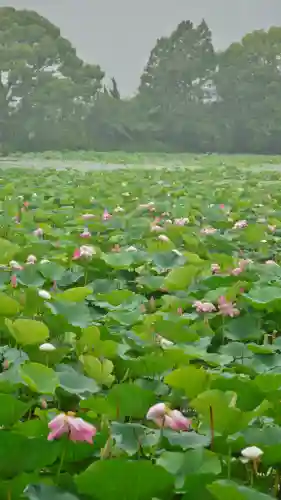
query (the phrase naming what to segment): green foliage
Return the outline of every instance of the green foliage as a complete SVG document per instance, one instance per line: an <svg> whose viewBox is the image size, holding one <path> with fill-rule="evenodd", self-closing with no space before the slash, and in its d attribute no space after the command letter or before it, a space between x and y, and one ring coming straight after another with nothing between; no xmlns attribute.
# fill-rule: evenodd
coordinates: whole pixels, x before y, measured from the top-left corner
<svg viewBox="0 0 281 500"><path fill-rule="evenodd" d="M189 176L188 190L184 190L188 169L144 169L141 177L134 167L110 172L57 171L8 169L1 171L1 182L7 189L0 190L0 221L4 259L0 274L0 498L15 500L82 500L126 499L130 500L215 499L247 500L273 498L280 494L281 428L280 393L281 386L280 293L281 288L280 253L281 246L280 177L278 171L252 173L246 168L213 167L208 171L203 165ZM243 463L242 449L258 446L259 459ZM91 233L86 241L80 236L85 223ZM153 414L153 406L159 404L163 411L159 418ZM248 220L247 228L236 228L238 220ZM36 236L33 231L42 225L43 235ZM169 243L158 239L159 234L168 235ZM216 234L206 234L205 227L216 229ZM104 208L112 215L104 221ZM153 232L156 217L160 230Z"/></svg>
<svg viewBox="0 0 281 500"><path fill-rule="evenodd" d="M99 66L87 64L80 59L71 43L61 36L59 29L36 12L3 6L0 11L0 64L0 105L1 109L0 132L0 143L2 154L18 151L47 151L48 157L52 158L50 151L80 150L111 151L213 152L280 153L280 85L279 62L281 39L281 27L272 27L267 31L255 31L246 35L240 42L232 44L224 51L216 52L213 46L211 31L204 20L197 26L188 20L181 22L169 36L159 38L149 57L142 74L137 93L129 99L122 100L115 77L107 87L103 80L104 74Z"/></svg>

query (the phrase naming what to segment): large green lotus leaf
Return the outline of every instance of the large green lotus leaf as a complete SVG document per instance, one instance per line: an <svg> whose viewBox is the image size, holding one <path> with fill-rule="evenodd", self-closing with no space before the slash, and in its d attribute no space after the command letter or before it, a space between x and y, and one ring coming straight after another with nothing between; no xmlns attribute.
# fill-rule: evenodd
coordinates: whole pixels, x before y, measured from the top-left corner
<svg viewBox="0 0 281 500"><path fill-rule="evenodd" d="M141 313L140 309L134 309L136 310L128 311L125 310L121 311L113 311L109 313L108 312L107 318L110 319L114 320L114 322L116 322L122 325L129 326L134 324L138 322L141 318Z"/></svg>
<svg viewBox="0 0 281 500"><path fill-rule="evenodd" d="M25 415L31 406L31 402L25 403L17 399L13 396L9 394L0 394L0 425L5 427L14 425L17 421Z"/></svg>
<svg viewBox="0 0 281 500"><path fill-rule="evenodd" d="M65 301L76 302L83 302L86 297L92 293L92 289L85 287L74 287L76 288L71 288L63 292L58 295L59 300Z"/></svg>
<svg viewBox="0 0 281 500"><path fill-rule="evenodd" d="M158 290L164 286L163 284L164 282L164 277L160 276L146 275L141 275L136 281L138 284L151 291L153 291Z"/></svg>
<svg viewBox="0 0 281 500"><path fill-rule="evenodd" d="M133 257L132 252L117 252L119 253L102 254L101 257L110 267L118 269L127 269L131 267L134 262L134 258Z"/></svg>
<svg viewBox="0 0 281 500"><path fill-rule="evenodd" d="M204 476L207 476L209 481L217 475L221 473L221 464L218 456L214 453L201 447L197 449L191 450L184 452L176 452L164 451L156 462L160 465L175 477L175 483L177 488L181 488L185 485L189 488L191 488L198 484L198 480L204 482Z"/></svg>
<svg viewBox="0 0 281 500"><path fill-rule="evenodd" d="M65 268L62 266L54 262L49 262L45 263L41 263L37 266L41 274L47 279L51 281L56 281L61 280L65 272Z"/></svg>
<svg viewBox="0 0 281 500"><path fill-rule="evenodd" d="M99 416L101 415L106 416L112 420L119 417L118 407L117 409L114 402L110 402L106 396L102 395L95 395L80 401L80 408L90 410L94 414Z"/></svg>
<svg viewBox="0 0 281 500"><path fill-rule="evenodd" d="M164 280L163 287L167 289L169 292L187 289L191 284L195 278L198 273L198 267L190 265L188 266L173 268Z"/></svg>
<svg viewBox="0 0 281 500"><path fill-rule="evenodd" d="M0 292L0 315L3 316L13 316L17 314L20 310L20 304L14 299L2 292Z"/></svg>
<svg viewBox="0 0 281 500"><path fill-rule="evenodd" d="M19 367L20 374L23 380L28 386L32 391L43 394L54 394L55 390L59 385L59 378L54 370L44 365L37 363L27 362Z"/></svg>
<svg viewBox="0 0 281 500"><path fill-rule="evenodd" d="M163 432L164 437L169 441L170 445L181 448L184 450L190 449L194 449L208 447L210 444L211 439L210 436L201 435L196 432L183 432L179 433L168 429Z"/></svg>
<svg viewBox="0 0 281 500"><path fill-rule="evenodd" d="M91 324L92 320L90 315L89 308L83 303L68 302L68 301L53 300L52 303L45 304L51 310L54 315L62 316L70 325L82 328L85 328Z"/></svg>
<svg viewBox="0 0 281 500"><path fill-rule="evenodd" d="M43 468L54 463L59 455L60 451L60 445L56 442L51 443L46 440L46 438L35 438L31 439L18 433L2 430L0 434L0 472L1 478L10 478L24 472L32 472L41 468Z"/></svg>
<svg viewBox="0 0 281 500"><path fill-rule="evenodd" d="M61 278L57 280L57 284L62 287L66 287L72 285L80 280L84 275L83 271L79 270L73 271L66 269L68 270L64 270L64 272Z"/></svg>
<svg viewBox="0 0 281 500"><path fill-rule="evenodd" d="M65 365L59 365L57 372L57 375L59 379L59 384L62 389L71 394L82 395L86 393L95 393L99 391L99 388L96 382L92 379L87 377L82 374L75 371L72 367Z"/></svg>
<svg viewBox="0 0 281 500"><path fill-rule="evenodd" d="M281 389L281 373L265 373L258 375L255 379L255 385L264 393L272 393Z"/></svg>
<svg viewBox="0 0 281 500"><path fill-rule="evenodd" d="M18 271L17 274L17 278L19 282L20 283L26 286L42 287L45 281L45 279L38 271L35 265L27 265L22 271Z"/></svg>
<svg viewBox="0 0 281 500"><path fill-rule="evenodd" d="M211 389L217 389L225 392L228 391L234 391L237 395L237 405L241 410L246 411L250 411L256 408L263 401L264 397L261 391L257 386L254 379L252 380L244 375L239 376L239 375L229 373L224 373L216 374L212 374Z"/></svg>
<svg viewBox="0 0 281 500"><path fill-rule="evenodd" d="M43 323L39 321L30 319L20 319L15 320L13 323L7 319L6 322L10 332L13 336L18 344L22 345L41 344L49 337L49 331L47 326Z"/></svg>
<svg viewBox="0 0 281 500"><path fill-rule="evenodd" d="M261 287L251 289L249 293L244 295L245 299L254 307L258 309L265 309L274 310L279 309L281 302L281 287L271 286L259 286Z"/></svg>
<svg viewBox="0 0 281 500"><path fill-rule="evenodd" d="M8 479L0 481L0 498L7 499L7 498L18 499L23 498L23 492L25 491L29 484L39 482L40 478L38 474L34 473L29 474L23 473L16 476L11 479Z"/></svg>
<svg viewBox="0 0 281 500"><path fill-rule="evenodd" d="M189 318L185 318L182 316L174 315L174 317L171 315L164 315L163 318L159 317L154 324L156 332L160 335L170 340L178 343L182 343L193 342L199 339L199 335L194 331L190 327L190 322Z"/></svg>
<svg viewBox="0 0 281 500"><path fill-rule="evenodd" d="M79 492L97 500L150 500L153 498L161 498L171 494L173 486L173 477L165 470L161 467L144 460L130 461L120 459L93 462L86 470L76 477L76 482Z"/></svg>
<svg viewBox="0 0 281 500"><path fill-rule="evenodd" d="M185 393L188 398L195 398L199 394L207 389L208 385L209 377L207 373L204 369L199 369L194 366L186 366L188 367L179 368L173 371L164 378L165 383L172 387L172 388L183 389Z"/></svg>
<svg viewBox="0 0 281 500"><path fill-rule="evenodd" d="M3 238L0 238L0 247L1 263L4 264L8 264L13 258L20 251L20 247L16 244L11 242L10 241Z"/></svg>
<svg viewBox="0 0 281 500"><path fill-rule="evenodd" d="M136 359L126 360L126 367L129 369L132 376L139 377L162 375L165 371L173 368L175 363L174 358L166 356L167 351L161 355L154 353L148 354L143 356Z"/></svg>
<svg viewBox="0 0 281 500"><path fill-rule="evenodd" d="M97 347L95 346L100 343L100 331L98 327L93 325L83 329L80 337L77 343L79 350L83 351L85 349L93 350Z"/></svg>
<svg viewBox="0 0 281 500"><path fill-rule="evenodd" d="M129 456L133 455L140 451L141 447L143 449L147 448L148 450L152 447L157 445L159 441L160 437L160 430L153 430L142 425L135 423L127 423L125 424L117 422L112 422L111 427L111 434L115 441L118 448L125 451Z"/></svg>
<svg viewBox="0 0 281 500"><path fill-rule="evenodd" d="M0 289L5 289L7 284L10 282L11 278L11 274L10 272L3 269L0 269Z"/></svg>
<svg viewBox="0 0 281 500"><path fill-rule="evenodd" d="M109 308L116 307L121 305L125 308L133 308L133 309L137 306L143 301L144 297L142 297L129 290L123 289L125 290L113 290L108 293L100 293L96 295L95 303L99 304L100 307Z"/></svg>
<svg viewBox="0 0 281 500"><path fill-rule="evenodd" d="M225 500L226 498L229 500L272 500L272 496L265 494L254 489L238 484L233 481L224 480L220 480L214 482L208 486L209 491L210 491L215 499L220 500Z"/></svg>
<svg viewBox="0 0 281 500"><path fill-rule="evenodd" d="M152 256L152 260L158 271L162 272L164 270L171 269L176 267L185 263L185 259L183 256L179 256L174 252L170 251L172 252L162 252L154 253Z"/></svg>
<svg viewBox="0 0 281 500"><path fill-rule="evenodd" d="M225 325L224 334L226 337L232 340L236 340L241 342L249 340L258 340L263 336L263 331L261 330L259 318L255 318L254 315L248 315L246 316L240 316L233 319Z"/></svg>
<svg viewBox="0 0 281 500"><path fill-rule="evenodd" d="M32 500L51 500L49 499L56 500L80 500L77 496L71 493L65 491L57 487L43 484L33 484L28 486L25 494L27 499Z"/></svg>
<svg viewBox="0 0 281 500"><path fill-rule="evenodd" d="M217 390L209 390L198 395L198 397L190 402L190 406L195 409L200 415L205 425L210 428L211 424L211 410L213 417L213 423L215 431L224 434L234 433L241 429L245 425L243 419L243 415L241 411L235 407L236 398L236 394L232 392L224 392Z"/></svg>
<svg viewBox="0 0 281 500"><path fill-rule="evenodd" d="M135 418L144 418L149 408L153 403L155 399L153 392L142 388L135 383L128 382L123 384L115 385L113 387L109 392L107 397L110 404L116 408L116 412L119 414L120 418L128 417Z"/></svg>
<svg viewBox="0 0 281 500"><path fill-rule="evenodd" d="M104 385L110 387L114 381L115 377L112 374L114 367L113 363L109 359L104 359L101 361L97 358L91 355L84 355L80 357L84 370L88 376L92 378L100 385Z"/></svg>
<svg viewBox="0 0 281 500"><path fill-rule="evenodd" d="M248 227L244 228L242 232L241 233L241 239L246 241L251 244L255 244L258 243L265 238L265 232L268 228L264 225L260 224L259 225L255 224L256 225L249 225Z"/></svg>

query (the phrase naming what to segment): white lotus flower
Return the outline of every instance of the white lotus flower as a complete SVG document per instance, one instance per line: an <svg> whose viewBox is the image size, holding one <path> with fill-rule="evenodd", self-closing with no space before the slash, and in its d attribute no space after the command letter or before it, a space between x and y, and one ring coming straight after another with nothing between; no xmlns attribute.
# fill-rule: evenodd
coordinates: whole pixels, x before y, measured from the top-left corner
<svg viewBox="0 0 281 500"><path fill-rule="evenodd" d="M38 227L37 229L33 231L33 235L38 237L42 237L44 234L44 230L42 228Z"/></svg>
<svg viewBox="0 0 281 500"><path fill-rule="evenodd" d="M46 300L50 300L51 299L51 295L48 291L41 289L43 290L39 290L38 293L38 295L42 298Z"/></svg>
<svg viewBox="0 0 281 500"><path fill-rule="evenodd" d="M160 335L157 335L156 338L157 344L158 342L161 347L169 347L175 344L171 341L165 338Z"/></svg>
<svg viewBox="0 0 281 500"><path fill-rule="evenodd" d="M95 215L90 213L85 213L87 214L83 214L82 217L84 220L89 220L95 217Z"/></svg>
<svg viewBox="0 0 281 500"><path fill-rule="evenodd" d="M158 237L159 240L164 242L168 242L171 240L168 238L169 237L163 234L160 234Z"/></svg>
<svg viewBox="0 0 281 500"><path fill-rule="evenodd" d="M9 263L9 265L12 269L17 270L22 270L23 268L24 267L20 265L17 261L13 260L12 259Z"/></svg>
<svg viewBox="0 0 281 500"><path fill-rule="evenodd" d="M38 261L37 260L36 256L35 256L31 254L31 255L28 256L26 262L28 264L34 264Z"/></svg>
<svg viewBox="0 0 281 500"><path fill-rule="evenodd" d="M56 348L53 344L49 343L44 343L39 346L39 350L46 352L50 352L56 350Z"/></svg>
<svg viewBox="0 0 281 500"><path fill-rule="evenodd" d="M87 245L84 245L80 247L80 255L81 257L90 258L94 255L96 254L95 248L91 246Z"/></svg>
<svg viewBox="0 0 281 500"><path fill-rule="evenodd" d="M122 212L126 211L124 209L124 208L118 205L114 210L115 213Z"/></svg>
<svg viewBox="0 0 281 500"><path fill-rule="evenodd" d="M179 251L180 250L174 249L171 251L176 254L176 255L180 257L180 256L184 255Z"/></svg>
<svg viewBox="0 0 281 500"><path fill-rule="evenodd" d="M260 459L264 452L259 448L255 446L250 446L252 447L247 447L241 451L241 454L243 458L248 460L249 461L255 461Z"/></svg>
<svg viewBox="0 0 281 500"><path fill-rule="evenodd" d="M137 251L137 248L134 246L130 246L125 250L128 252L133 252Z"/></svg>

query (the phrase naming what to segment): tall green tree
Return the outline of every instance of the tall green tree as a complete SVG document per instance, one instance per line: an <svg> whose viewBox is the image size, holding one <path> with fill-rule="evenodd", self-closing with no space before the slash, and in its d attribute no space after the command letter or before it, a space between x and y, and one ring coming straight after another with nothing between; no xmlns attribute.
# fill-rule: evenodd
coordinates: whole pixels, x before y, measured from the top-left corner
<svg viewBox="0 0 281 500"><path fill-rule="evenodd" d="M17 147L30 138L40 134L40 123L44 132L51 123L55 125L56 120L67 111L70 115L75 114L74 107L93 103L98 92L104 75L99 66L86 65L78 56L69 41L61 37L59 29L46 19L35 12L26 10L18 10L8 7L0 8L0 139L2 143ZM67 104L62 97L64 90L68 96ZM14 133L17 129L19 134Z"/></svg>
<svg viewBox="0 0 281 500"><path fill-rule="evenodd" d="M281 28L272 27L269 31L255 31L245 36L240 43L233 44L224 52L219 55L219 70L216 75L216 87L218 99L213 108L215 120L219 129L222 142L217 145L220 150L223 146L227 151L240 152L270 152L274 153L281 152Z"/></svg>
<svg viewBox="0 0 281 500"><path fill-rule="evenodd" d="M139 95L154 125L158 127L157 138L172 149L179 150L185 150L191 147L196 150L200 141L199 121L203 118L205 104L211 100L213 89L213 76L216 69L216 56L213 46L211 33L204 19L198 26L194 26L190 21L185 21L179 24L177 28L169 37L159 39L151 53L148 63L141 78L139 90Z"/></svg>

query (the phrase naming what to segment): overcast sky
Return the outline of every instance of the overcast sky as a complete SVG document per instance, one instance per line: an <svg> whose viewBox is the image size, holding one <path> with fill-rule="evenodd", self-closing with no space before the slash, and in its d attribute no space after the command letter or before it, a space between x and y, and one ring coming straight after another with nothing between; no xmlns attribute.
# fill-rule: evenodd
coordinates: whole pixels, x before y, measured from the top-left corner
<svg viewBox="0 0 281 500"><path fill-rule="evenodd" d="M204 17L212 30L215 47L222 48L231 42L239 39L246 33L255 29L266 29L273 25L281 25L281 0L97 0L0 0L0 6L13 6L17 8L26 8L35 10L60 27L62 35L69 39L76 48L79 56L90 62L100 64L110 78L112 75L116 78L122 94L129 95L135 91L138 85L140 75L157 38L170 33L180 21L189 19L197 24Z"/></svg>

